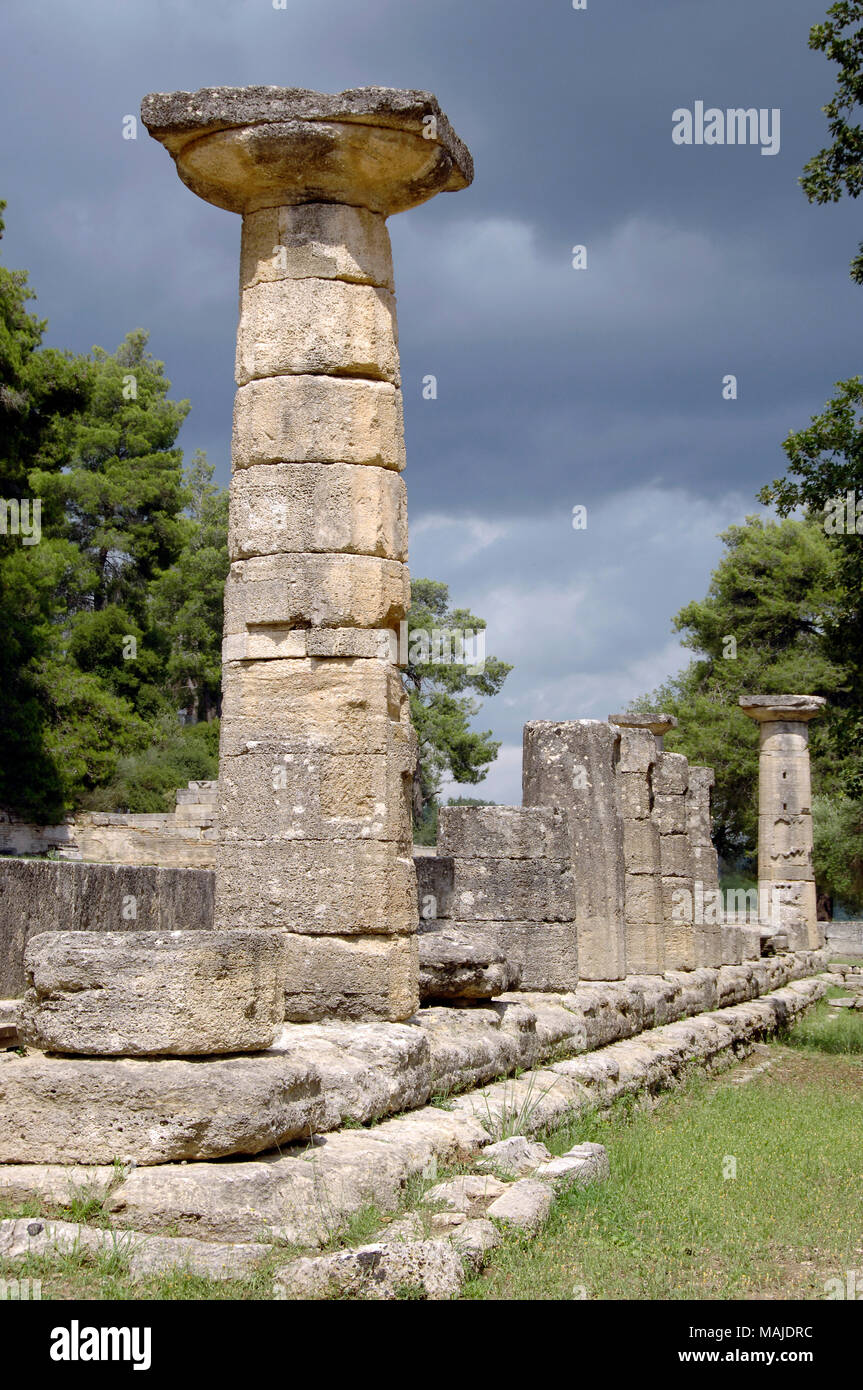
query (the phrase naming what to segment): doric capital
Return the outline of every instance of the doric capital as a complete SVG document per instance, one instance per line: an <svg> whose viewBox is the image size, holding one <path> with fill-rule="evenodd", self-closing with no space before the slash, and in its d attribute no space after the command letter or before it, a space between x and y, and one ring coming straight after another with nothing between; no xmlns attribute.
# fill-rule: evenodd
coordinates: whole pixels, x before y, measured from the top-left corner
<svg viewBox="0 0 863 1390"><path fill-rule="evenodd" d="M341 203L365 208L385 216L416 206L440 192L461 190L473 180L473 163L468 150L455 133L434 96L421 91L366 87L331 95L301 89L257 86L204 88L196 92L153 93L143 99L140 115L150 134L170 151L183 182L201 198L229 211L245 213L267 207L311 203Z"/></svg>
<svg viewBox="0 0 863 1390"><path fill-rule="evenodd" d="M790 695L756 695L740 696L739 701L740 707L747 716L759 722L806 722L819 715L827 703L826 698L805 694L794 694Z"/></svg>
<svg viewBox="0 0 863 1390"><path fill-rule="evenodd" d="M678 719L669 713L654 711L641 712L609 715L608 722L623 728L639 728L648 730L657 737L663 736L672 729L678 727Z"/></svg>

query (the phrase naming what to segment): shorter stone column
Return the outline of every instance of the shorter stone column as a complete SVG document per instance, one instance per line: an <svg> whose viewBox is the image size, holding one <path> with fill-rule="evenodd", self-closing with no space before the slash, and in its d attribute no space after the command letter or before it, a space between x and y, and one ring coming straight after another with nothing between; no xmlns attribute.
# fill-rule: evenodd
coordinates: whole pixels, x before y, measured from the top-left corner
<svg viewBox="0 0 863 1390"><path fill-rule="evenodd" d="M692 851L694 888L694 946L696 967L717 967L722 965L722 902L719 888L718 855L712 840L711 790L715 784L714 770L710 767L690 765L689 780L686 796L686 829Z"/></svg>
<svg viewBox="0 0 863 1390"><path fill-rule="evenodd" d="M791 950L819 949L824 945L823 929L817 920L815 883L812 865L813 834L811 810L811 782L808 742L808 722L819 715L826 703L824 698L811 695L765 695L740 697L742 711L760 724L758 874L760 900L770 906L762 909L766 927L786 933Z"/></svg>
<svg viewBox="0 0 863 1390"><path fill-rule="evenodd" d="M579 976L584 980L611 980L624 978L627 972L624 897L623 823L617 800L615 765L618 757L620 730L597 719L556 723L533 720L524 726L523 763L523 800L526 807L551 807L568 811L569 820L577 931Z"/></svg>
<svg viewBox="0 0 863 1390"><path fill-rule="evenodd" d="M686 801L689 784L689 766L685 755L663 751L658 753L653 781L654 799L652 818L659 832L663 920L665 939L665 970L690 970L695 968L695 926L694 867L692 847L687 831Z"/></svg>
<svg viewBox="0 0 863 1390"><path fill-rule="evenodd" d="M662 974L665 969L665 937L663 921L659 830L653 818L653 778L658 753L657 745L669 723L661 716L612 715L608 722L620 726L620 756L616 766L617 799L623 824L625 879L624 887L627 971L631 974Z"/></svg>

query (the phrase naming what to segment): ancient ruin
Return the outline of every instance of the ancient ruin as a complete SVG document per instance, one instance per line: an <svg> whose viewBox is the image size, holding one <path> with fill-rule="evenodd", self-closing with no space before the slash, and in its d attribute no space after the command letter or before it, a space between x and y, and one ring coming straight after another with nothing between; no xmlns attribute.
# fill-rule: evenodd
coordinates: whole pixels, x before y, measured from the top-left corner
<svg viewBox="0 0 863 1390"><path fill-rule="evenodd" d="M662 746L675 721L661 712L524 726L523 805L442 809L437 852L413 854L409 793L416 749L397 660L396 634L409 606L405 464L393 278L386 217L471 183L472 159L430 94L369 87L332 96L276 88L218 89L146 97L142 117L193 193L243 216L218 799L211 787L192 787L153 831L152 863L0 862L0 995L0 1041L26 1048L0 1053L0 1191L56 1193L82 1164L104 1185L117 1226L187 1238L185 1254L203 1241L324 1243L344 1217L370 1201L392 1206L408 1178L438 1161L466 1160L491 1142L482 1113L499 1115L539 1077L544 1091L533 1127L641 1087L668 1084L691 1059L717 1066L819 998L824 939L815 915L807 726L824 702L812 696L751 696L742 710L761 725L759 876L773 888L778 920L741 923L723 913L709 811L713 772ZM534 1155L528 1205L535 1225L552 1202L548 1185L603 1167L597 1154L572 1150L565 1160ZM490 1215L512 1220L503 1194L483 1185ZM197 831L195 867L169 853ZM231 1248L253 1263L266 1244Z"/></svg>
<svg viewBox="0 0 863 1390"><path fill-rule="evenodd" d="M777 930L785 932L792 950L824 944L822 930L817 920L815 883L812 865L813 840L808 725L824 708L824 698L808 695L762 696L741 697L740 704L745 714L758 722L760 735L758 867L759 889L767 904L766 921Z"/></svg>

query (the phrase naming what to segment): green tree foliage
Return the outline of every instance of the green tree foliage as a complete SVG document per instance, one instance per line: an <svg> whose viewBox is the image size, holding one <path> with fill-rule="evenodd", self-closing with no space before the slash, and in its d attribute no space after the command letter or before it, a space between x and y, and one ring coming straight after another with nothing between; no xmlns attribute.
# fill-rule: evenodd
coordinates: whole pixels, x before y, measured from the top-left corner
<svg viewBox="0 0 863 1390"><path fill-rule="evenodd" d="M857 760L840 736L849 680L847 668L833 656L827 636L842 598L836 553L821 525L813 520L770 520L756 516L722 534L726 550L711 579L707 597L687 605L674 619L674 628L697 655L685 670L648 698L635 702L637 708L667 708L680 719L680 727L666 736L666 747L715 769L714 831L717 848L728 862L754 856L757 844L758 729L737 706L740 694L805 692L826 696L830 710L810 726L814 789L820 794L819 815L832 800L845 797L857 769ZM816 874L823 891L838 893L827 859L816 859Z"/></svg>
<svg viewBox="0 0 863 1390"><path fill-rule="evenodd" d="M822 413L812 418L809 427L790 434L783 445L788 461L788 474L761 489L760 500L774 503L781 516L787 516L801 506L825 534L836 576L835 599L825 625L826 647L836 662L842 662L848 669L848 686L836 700L842 712L841 737L846 747L856 749L857 773L849 772L848 794L863 796L863 591L863 379L856 377L837 384L836 393Z"/></svg>
<svg viewBox="0 0 863 1390"><path fill-rule="evenodd" d="M428 821L430 806L437 800L442 779L446 774L459 783L476 784L483 780L500 747L489 730L480 734L469 727L480 706L473 695L493 696L499 692L512 666L487 655L481 669L474 669L465 662L435 660L435 635L484 631L486 623L465 609L450 608L448 585L427 579L415 579L411 585L410 636L407 667L403 670L404 684L410 698L410 713L419 741L418 767L414 778L413 805L415 826L421 827ZM439 642L438 656L446 652L445 642Z"/></svg>
<svg viewBox="0 0 863 1390"><path fill-rule="evenodd" d="M226 568L226 495L212 485L212 469L198 456L185 480L176 437L189 403L171 401L163 366L150 355L144 331L131 332L113 355L97 347L90 356L77 357L40 347L46 325L26 308L32 296L25 273L0 268L0 502L15 499L38 499L41 509L38 543L24 545L21 533L0 536L0 806L36 820L57 820L103 788L103 802L117 775L118 761L145 758L141 798L150 796L154 762L169 766L179 782L214 775L213 733L205 738L177 725L177 704L214 708L221 629L221 588ZM193 648L196 686L178 699L178 663L190 665ZM170 589L172 572L188 590L172 607ZM121 779L113 793L126 803L131 798ZM198 631L187 613L198 605Z"/></svg>
<svg viewBox="0 0 863 1390"><path fill-rule="evenodd" d="M146 612L148 584L179 557L185 535L180 517L187 500L183 487L181 450L174 443L190 407L188 401L171 402L163 364L146 351L147 333L135 329L112 355L97 347L93 350L86 407L64 422L65 449L69 462L62 472L31 469L30 485L43 499L43 533L70 540L93 565L97 582L81 603L98 611L115 602L143 620Z"/></svg>
<svg viewBox="0 0 863 1390"><path fill-rule="evenodd" d="M174 809L177 789L191 780L214 780L218 774L219 721L215 719L188 725L179 725L173 713L162 717L155 727L149 726L147 745L140 751L121 757L112 768L110 780L87 794L81 803L90 810L142 813L168 812Z"/></svg>
<svg viewBox="0 0 863 1390"><path fill-rule="evenodd" d="M224 586L229 567L227 539L229 493L213 483L214 470L203 451L197 450L185 475L185 491L189 500L184 522L184 545L175 563L160 575L152 587L152 617L167 637L169 655L165 667L165 679L174 703L185 708L189 718L210 720L219 713L221 693L221 651Z"/></svg>
<svg viewBox="0 0 863 1390"><path fill-rule="evenodd" d="M863 104L863 0L840 0L829 8L826 21L812 27L809 38L809 48L821 52L838 67L837 86L831 101L822 109L827 117L832 144L822 150L806 164L801 183L810 202L821 204L839 201L844 192L855 200L863 189L863 127L858 120ZM851 276L858 284L863 284L863 242L852 264Z"/></svg>

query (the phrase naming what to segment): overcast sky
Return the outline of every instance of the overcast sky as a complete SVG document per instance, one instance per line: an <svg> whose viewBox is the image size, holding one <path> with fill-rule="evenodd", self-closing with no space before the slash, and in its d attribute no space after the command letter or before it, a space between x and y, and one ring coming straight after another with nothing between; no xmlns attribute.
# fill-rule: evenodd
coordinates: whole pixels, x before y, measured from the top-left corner
<svg viewBox="0 0 863 1390"><path fill-rule="evenodd" d="M835 381L860 371L861 292L848 279L848 264L860 238L854 204L811 208L797 183L803 165L827 140L823 106L832 93L835 69L806 43L830 0L589 0L583 12L566 0L288 0L285 10L257 0L2 0L0 105L4 134L0 195L8 200L2 261L29 271L51 344L78 350L115 347L130 328L145 327L178 395L193 403L180 443L206 449L223 483L228 481L240 221L194 197L179 181L168 155L140 127L138 140L123 140L123 120L149 91L264 83L330 91L371 84L432 90L476 159L474 185L392 219L407 434L412 573L449 582L452 598L489 620L488 649L516 666L500 696L486 704L477 723L503 741L500 758L477 794L503 802L520 802L520 727L529 718L603 717L657 685L687 660L670 629L674 612L704 591L722 548L716 533L754 510L757 488L783 471L782 438L823 406ZM671 113L697 103L781 111L781 149L674 144ZM730 372L738 377L738 400L723 401L722 380ZM587 530L572 530L572 508L587 505ZM571 268L575 244L587 246L587 270ZM438 378L438 399L422 399L422 378Z"/></svg>

